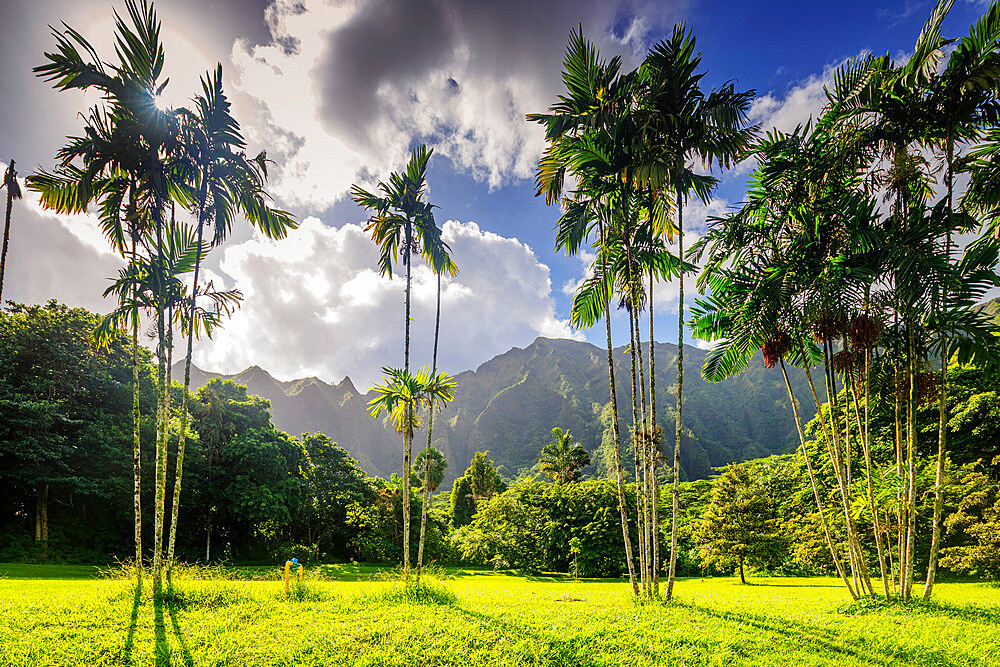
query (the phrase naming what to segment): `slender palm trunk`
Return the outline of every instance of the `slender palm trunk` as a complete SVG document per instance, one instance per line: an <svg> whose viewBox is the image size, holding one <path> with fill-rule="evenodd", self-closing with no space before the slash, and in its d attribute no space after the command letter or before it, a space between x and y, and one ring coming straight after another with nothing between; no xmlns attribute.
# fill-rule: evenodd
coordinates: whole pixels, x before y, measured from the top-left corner
<svg viewBox="0 0 1000 667"><path fill-rule="evenodd" d="M679 280L678 309L678 339L676 408L675 421L675 440L673 464L671 541L665 600L671 601L676 567L679 515L680 456L682 433L683 377L684 305L684 277L683 264L684 260L682 194L679 185L676 194L678 229L678 255L681 265Z"/></svg>
<svg viewBox="0 0 1000 667"><path fill-rule="evenodd" d="M657 469L660 452L656 420L655 382L655 362L653 320L653 293L654 277L651 267L649 273L649 349L650 403L650 475L652 483L652 522L653 548L652 571L652 587L654 595L659 595L659 579L660 559L659 536L659 485L657 475Z"/></svg>
<svg viewBox="0 0 1000 667"><path fill-rule="evenodd" d="M403 485L403 560L404 580L409 583L410 565L410 478L412 439L412 430L407 427L404 439ZM404 339L404 368L408 373L409 365L410 323L411 299L411 277L412 255L406 255L406 281ZM410 252L412 233L408 224L406 234L406 253ZM412 405L406 407L407 412L413 409ZM407 414L407 423L410 421Z"/></svg>
<svg viewBox="0 0 1000 667"><path fill-rule="evenodd" d="M791 404L804 459L818 513L820 517L826 542L832 559L838 574L841 578L853 599L857 599L858 595L847 576L836 550L826 517L824 505L818 488L802 426L797 404L783 360L781 359L780 364Z"/></svg>
<svg viewBox="0 0 1000 667"><path fill-rule="evenodd" d="M831 411L830 424L833 436L835 456L834 465L839 472L839 481L848 539L851 549L854 576L858 582L857 587L865 590L867 594L873 594L867 567L861 546L857 528L852 509L853 505L850 483L850 471L849 418L848 409L844 409L845 423L845 442L841 440L838 424L838 416L841 410L837 390L835 373L831 363L833 356L833 341L825 341L823 349L827 383L827 396Z"/></svg>
<svg viewBox="0 0 1000 667"><path fill-rule="evenodd" d="M12 203L15 194L11 185L8 185L7 190L5 219L2 252L0 255L0 305L2 305L2 296L5 274L5 266L9 240L11 219Z"/></svg>
<svg viewBox="0 0 1000 667"><path fill-rule="evenodd" d="M638 376L640 388L640 436L642 472L642 513L645 559L646 570L645 575L646 584L644 593L648 596L652 596L652 542L650 492L651 481L649 475L649 436L647 415L648 409L640 331L640 322L638 309L635 313L636 349L636 355L638 362Z"/></svg>
<svg viewBox="0 0 1000 667"><path fill-rule="evenodd" d="M416 577L418 583L419 581L423 559L426 519L430 502L429 479L429 472L430 460L429 453L432 442L434 407L433 402L429 405L427 443L425 449L425 464L423 486L423 496ZM436 309L434 338L432 360L432 372L436 377L436 360L438 347L440 315L441 291L441 276L439 271L437 277Z"/></svg>
<svg viewBox="0 0 1000 667"><path fill-rule="evenodd" d="M904 478L903 447L904 436L903 431L903 407L901 393L903 386L903 375L897 366L894 370L895 383L894 388L894 419L895 453L897 480L896 500L897 504L897 570L894 582L898 592L902 592L902 577L903 573L902 562L905 550L904 545L906 518L906 506L904 496L905 489L903 483Z"/></svg>
<svg viewBox="0 0 1000 667"><path fill-rule="evenodd" d="M948 337L946 333L942 335L941 374L939 393L939 414L938 449L935 473L935 488L932 530L932 538L927 573L923 595L923 600L927 600L931 597L936 576L936 569L940 544L944 488L944 469L945 465L948 415L947 398ZM953 179L954 141L949 137L947 148L947 180L948 214L949 222L946 233L946 250L947 258L950 264L953 193ZM946 310L947 291L944 287L941 306L942 310Z"/></svg>
<svg viewBox="0 0 1000 667"><path fill-rule="evenodd" d="M877 555L881 578L886 599L890 598L889 577L886 570L885 559L882 542L882 530L877 509L873 485L873 478L868 429L868 404L869 396L866 378L865 409L865 419L862 423L859 400L855 379L849 370L845 377L849 379L848 388L850 393L854 415L864 458L867 496L872 518L873 531L877 550ZM868 351L865 350L865 373L867 379L868 367Z"/></svg>
<svg viewBox="0 0 1000 667"><path fill-rule="evenodd" d="M132 339L132 394L133 440L134 526L135 557L137 580L141 583L143 567L142 560L141 479L141 425L139 371L139 345L138 340L139 314L136 310L132 315L132 325L131 329ZM133 238L132 249L132 254L135 255L135 242Z"/></svg>
<svg viewBox="0 0 1000 667"><path fill-rule="evenodd" d="M188 420L188 395L190 387L190 378L195 330L194 324L198 283L202 253L204 225L204 213L206 204L208 176L203 178L198 217L197 242L191 293L188 304L188 333L185 360L184 383L181 401L181 419L177 450L174 483L172 491L172 506L167 559L168 577L172 571L179 513Z"/></svg>
<svg viewBox="0 0 1000 667"><path fill-rule="evenodd" d="M625 559L634 596L639 596L639 588L635 576L631 540L627 512L627 503L621 454L621 444L616 385L614 369L611 322L610 315L610 294L605 283L605 314L607 354L613 434L613 448L619 505L625 551ZM599 216L598 221L601 251L605 250L605 239L603 221Z"/></svg>
<svg viewBox="0 0 1000 667"><path fill-rule="evenodd" d="M916 375L915 343L912 322L907 327L909 331L908 335L909 345L909 396L907 406L907 519L905 551L905 557L902 565L903 571L902 580L903 584L901 592L903 600L908 602L911 598L911 592L913 576L913 562L916 521L916 470L915 463L916 435L917 380Z"/></svg>
<svg viewBox="0 0 1000 667"><path fill-rule="evenodd" d="M167 457L166 446L166 430L168 419L165 397L166 393L166 351L167 346L165 322L165 294L155 295L157 330L157 415L154 524L154 547L153 562L155 594L159 593L162 585L163 535ZM157 270L162 272L163 226L161 203L157 187L154 183L155 200L154 209L156 232L157 252L159 263Z"/></svg>
<svg viewBox="0 0 1000 667"><path fill-rule="evenodd" d="M646 540L645 525L643 521L642 467L640 426L639 422L636 373L636 346L634 288L629 311L630 336L631 390L633 424L631 432L631 442L634 459L637 531L638 535L640 588L644 594L647 586L646 549Z"/></svg>
<svg viewBox="0 0 1000 667"><path fill-rule="evenodd" d="M808 366L805 371L813 399L820 421L834 473L845 514L850 515L847 504L844 500L844 483L841 468L837 460L836 447L834 443L835 438L830 432L836 430L836 425L831 429L821 403L810 371ZM854 582L854 587L859 593L857 567L851 535L849 521L844 521L847 533L848 553L848 561L851 571L851 578ZM824 356L827 351L824 344Z"/></svg>

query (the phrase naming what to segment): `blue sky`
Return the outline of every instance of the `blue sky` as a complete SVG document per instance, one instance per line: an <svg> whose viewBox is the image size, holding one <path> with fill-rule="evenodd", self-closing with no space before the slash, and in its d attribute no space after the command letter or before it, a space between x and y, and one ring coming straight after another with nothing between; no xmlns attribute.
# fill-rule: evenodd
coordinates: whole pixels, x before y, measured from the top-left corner
<svg viewBox="0 0 1000 667"><path fill-rule="evenodd" d="M740 88L758 90L752 118L763 126L790 129L821 108L823 86L839 63L865 52L907 54L932 6L932 2L738 3L712 1L574 0L479 2L456 0L362 0L351 5L312 0L177 0L159 3L171 82L165 99L181 106L197 87L198 74L222 62L229 94L252 150L266 148L275 162L270 188L277 202L304 222L286 243L270 244L241 228L208 260L209 278L244 290L246 305L216 340L199 347L196 364L229 373L257 363L284 380L312 374L333 382L348 374L361 386L401 354L402 281L388 282L374 274L375 249L360 230L365 217L345 196L352 182L368 185L404 164L410 147L425 141L437 149L429 172L430 194L462 272L444 285L442 367L456 373L515 346L526 346L538 335L578 337L603 345L603 328L578 333L568 328L569 288L583 276L584 262L554 252L551 239L558 211L534 196L532 172L542 145L542 129L523 120L524 113L544 110L558 95L561 54L569 31L579 23L607 56L620 53L631 67L680 20L695 30L708 88L734 79ZM76 114L98 100L53 91L30 73L53 42L46 26L64 20L88 36L108 59L114 5L107 0L10 2L0 29L0 56L5 64L5 95L0 98L0 159L15 158L22 177L37 167L50 168L62 138L80 130ZM99 295L120 262L106 251L89 217L53 217L28 200L14 228L8 282L10 299L39 302L52 297L100 311L110 308ZM428 361L435 285L428 272L415 275L414 345L417 364ZM724 174L711 206L692 206L685 217L692 240L703 230L705 215L721 213L743 198L745 170ZM676 337L675 288L664 285L656 319L659 341ZM945 35L963 35L985 5L958 0L946 22ZM614 341L623 343L628 334L618 325Z"/></svg>

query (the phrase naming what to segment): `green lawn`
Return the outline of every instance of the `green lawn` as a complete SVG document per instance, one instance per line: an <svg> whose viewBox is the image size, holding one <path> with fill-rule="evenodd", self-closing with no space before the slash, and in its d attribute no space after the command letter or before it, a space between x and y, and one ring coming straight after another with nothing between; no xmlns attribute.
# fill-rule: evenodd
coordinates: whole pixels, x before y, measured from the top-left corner
<svg viewBox="0 0 1000 667"><path fill-rule="evenodd" d="M575 582L559 577L520 577L484 571L452 571L435 585L451 593L425 603L405 602L396 583L383 581L375 567L333 566L325 569L332 581L307 582L303 601L284 601L280 580L179 581L173 598L155 605L147 594L136 603L133 586L126 582L93 578L94 568L0 564L0 665L554 665L859 665L1000 665L1000 588L985 584L939 583L934 606L845 609L845 594L834 579L755 579L746 587L731 579L685 579L677 583L675 605L633 605L627 583L616 581ZM240 574L259 579L267 572L246 569Z"/></svg>

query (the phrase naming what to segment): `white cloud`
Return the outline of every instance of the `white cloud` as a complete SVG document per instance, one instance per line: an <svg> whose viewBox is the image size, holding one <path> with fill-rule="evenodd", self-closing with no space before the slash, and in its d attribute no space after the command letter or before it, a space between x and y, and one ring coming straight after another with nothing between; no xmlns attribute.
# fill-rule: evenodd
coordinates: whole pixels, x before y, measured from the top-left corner
<svg viewBox="0 0 1000 667"><path fill-rule="evenodd" d="M392 281L377 274L377 249L359 225L347 224L338 229L323 225L317 218L309 217L284 241L276 243L258 237L226 249L221 267L244 293L245 305L212 341L203 343L196 353L196 364L225 372L235 372L253 364L261 364L277 377L288 379L314 375L333 382L348 374L360 389L368 385L381 365L402 365L405 274L398 265ZM538 336L581 338L556 316L548 267L541 263L526 244L481 229L473 222L448 221L442 231L461 273L442 279L442 319L438 366L452 372L463 371L516 345L525 345ZM414 265L412 291L411 367L430 364L437 279L418 258Z"/></svg>
<svg viewBox="0 0 1000 667"><path fill-rule="evenodd" d="M545 111L561 87L559 76L562 52L569 29L581 21L608 52L624 52L630 63L644 53L649 34L673 21L673 10L684 1L665 3L631 0L614 5L594 0L537 3L533 0L512 0L507 3L473 3L456 0L368 0L331 6L319 0L279 0L268 9L268 25L273 36L271 43L253 46L237 40L230 56L236 70L238 110L251 141L267 147L278 160L278 173L272 183L275 194L290 204L319 212L340 200L355 181L370 181L401 165L414 141L427 141L462 170L494 187L531 176L544 143L542 127L525 121L525 113Z"/></svg>

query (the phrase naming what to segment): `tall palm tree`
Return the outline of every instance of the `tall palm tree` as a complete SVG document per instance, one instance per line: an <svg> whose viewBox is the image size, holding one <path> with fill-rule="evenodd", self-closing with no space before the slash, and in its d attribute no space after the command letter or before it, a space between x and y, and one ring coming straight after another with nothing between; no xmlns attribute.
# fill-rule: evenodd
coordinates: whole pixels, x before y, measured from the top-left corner
<svg viewBox="0 0 1000 667"><path fill-rule="evenodd" d="M416 580L418 584L422 567L426 527L426 520L432 498L431 494L438 489L444 478L448 463L441 452L432 446L428 446L418 454L414 462L414 472L423 472L422 487L423 495L416 575ZM433 405L428 412L430 421L433 417Z"/></svg>
<svg viewBox="0 0 1000 667"><path fill-rule="evenodd" d="M180 135L177 114L160 110L155 102L167 83L162 77L165 56L160 38L160 23L149 1L126 0L128 20L115 12L116 66L106 65L83 35L69 27L55 33L57 49L46 55L46 63L33 69L37 75L51 82L57 90L98 90L103 103L86 117L88 129L101 129L100 136L73 137L60 153L62 164L54 178L49 174L39 174L38 188L53 186L52 197L68 208L85 208L96 196L108 208L120 207L128 189L122 185L129 182L138 195L128 199L137 203L133 218L148 220L152 230L148 247L154 251L164 250L164 211L168 201L177 194ZM160 586L165 503L168 390L165 365L168 352L165 305L156 312L158 413L153 565L157 592ZM116 247L124 245L125 232L114 224L104 230ZM117 211L101 219L114 223L122 221ZM83 162L82 168L71 164L77 159Z"/></svg>
<svg viewBox="0 0 1000 667"><path fill-rule="evenodd" d="M211 246L217 246L227 238L234 216L240 214L265 236L274 239L284 238L298 224L289 213L267 206L263 185L266 178L266 153L262 152L253 160L247 158L243 150L246 145L237 122L230 112L230 104L223 90L222 67L220 63L214 72L202 76L202 93L194 98L194 111L183 109L179 112L185 121L184 133L189 193L192 211L196 216L196 254L191 287L184 317L189 324L199 321L196 316L200 269L205 247L203 241L206 224L215 226ZM172 570L179 512L188 419L187 407L194 339L200 332L199 328L188 326L183 389L181 396L181 420L172 493L171 516L166 560L168 577Z"/></svg>
<svg viewBox="0 0 1000 667"><path fill-rule="evenodd" d="M425 201L427 166L433 151L422 145L413 151L405 172L392 172L386 181L380 181L377 186L380 194L371 193L356 185L352 186L351 196L358 205L373 212L365 229L380 249L379 273L392 278L393 261L398 257L406 268L404 335L404 364L402 370L409 374L412 256L422 252L432 265L446 268L454 275L458 270L447 256L447 249L441 238L433 216L433 205ZM412 436L405 436L403 464L403 525L404 579L409 580L410 559L409 534L410 477Z"/></svg>
<svg viewBox="0 0 1000 667"><path fill-rule="evenodd" d="M6 187L7 191L7 195L2 252L0 255L0 304L2 304L2 294L5 272L5 265L8 247L12 206L13 199L22 199L22 193L16 177L15 162L12 158L5 172L2 185L0 185L0 189Z"/></svg>
<svg viewBox="0 0 1000 667"><path fill-rule="evenodd" d="M748 125L748 111L756 91L736 92L732 83L706 96L701 90L700 81L704 74L697 72L702 56L695 53L695 39L683 24L677 24L670 39L662 41L653 47L640 69L641 76L648 84L648 103L651 109L650 124L658 153L655 159L639 171L645 181L656 190L668 185L674 192L679 258L684 258L683 225L683 208L685 200L692 192L706 202L716 181L713 177L697 174L687 166L690 160L697 159L710 167L715 163L722 169L738 161L756 133L756 127ZM679 512L680 456L683 398L684 278L682 272L679 278L677 383L675 419L675 439L673 471L671 547L665 595L667 602L671 599L675 574Z"/></svg>
<svg viewBox="0 0 1000 667"><path fill-rule="evenodd" d="M615 149L625 144L616 140L619 119L627 112L627 77L621 76L621 58L617 56L607 62L577 28L570 35L563 62L563 79L566 90L545 114L528 114L527 119L545 126L548 145L539 162L536 177L536 196L545 195L547 205L563 203L564 213L557 224L556 246L570 256L574 256L597 227L597 249L603 253L606 243L606 233L612 221L612 209L606 204L614 189L607 186L610 181L621 181L617 178L626 163L618 163L622 151L615 155ZM605 307L596 312L595 322L603 311L605 322L612 432L612 448L627 569L634 596L641 593L635 576L621 453L621 438L613 354L610 309ZM612 287L607 280L595 280L597 299L606 305L610 300ZM582 179L580 189L563 200L562 193L567 173Z"/></svg>
<svg viewBox="0 0 1000 667"><path fill-rule="evenodd" d="M405 457L403 513L404 535L404 579L409 583L409 478L411 474L409 456L415 429L420 425L418 410L433 405L443 405L453 400L454 379L444 373L436 373L428 367L423 368L414 376L406 369L383 367L383 383L374 385L372 389L377 395L369 401L369 413L377 419L383 412L387 413L398 433L404 436Z"/></svg>

